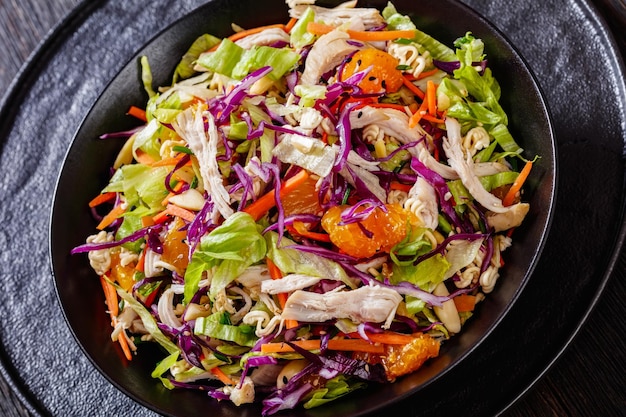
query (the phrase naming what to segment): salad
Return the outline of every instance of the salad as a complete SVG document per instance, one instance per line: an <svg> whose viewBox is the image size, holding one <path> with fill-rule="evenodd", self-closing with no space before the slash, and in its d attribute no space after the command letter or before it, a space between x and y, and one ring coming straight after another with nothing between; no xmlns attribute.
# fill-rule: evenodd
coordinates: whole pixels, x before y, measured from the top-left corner
<svg viewBox="0 0 626 417"><path fill-rule="evenodd" d="M507 115L499 104L500 88L488 65L483 42L467 31L448 47L422 31L390 3L382 10L358 7L354 0L334 8L317 7L312 0L288 0L289 22L249 29L234 26L235 34L223 39L204 33L181 58L170 85L154 88L148 57L141 57L143 83L148 97L145 106L129 108L128 115L142 121L135 130L105 134L105 140L126 140L113 164L109 182L89 205L98 222L95 232L71 253L85 253L101 282L112 327L111 336L129 361L141 353L142 345L158 343L164 355L151 374L170 389L192 389L235 404L262 403L263 416L296 407L315 408L370 384L391 383L439 355L441 345L460 332L482 300L495 288L514 229L522 224L530 205L522 201L522 187L532 167L507 128Z"/></svg>

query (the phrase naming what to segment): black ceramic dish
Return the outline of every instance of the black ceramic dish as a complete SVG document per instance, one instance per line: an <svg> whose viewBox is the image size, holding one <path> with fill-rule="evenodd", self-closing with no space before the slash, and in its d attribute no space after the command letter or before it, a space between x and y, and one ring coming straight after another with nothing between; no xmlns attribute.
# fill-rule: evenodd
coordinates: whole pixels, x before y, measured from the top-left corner
<svg viewBox="0 0 626 417"><path fill-rule="evenodd" d="M164 415L179 416L197 415L198 410L216 416L251 416L260 414L258 406L235 407L226 403L218 403L201 393L178 390L169 391L149 375L160 356L156 348L143 347L132 362L125 361L117 345L110 341L110 322L104 310L101 288L84 255L69 256L70 250L83 242L96 228L86 203L103 188L108 178L108 169L122 143L113 140L98 140L100 134L132 128L134 121L124 114L130 105L143 106L146 100L140 80L138 58L134 58L113 80L88 114L72 142L57 184L51 223L50 246L57 293L66 320L81 348L99 371L114 385L139 403ZM503 106L509 115L511 132L526 150L526 157L541 156L527 184L525 198L532 206L525 225L514 232L514 247L506 252L507 264L496 289L480 307L462 333L443 345L440 356L417 372L387 386L374 386L321 408L309 411L297 410L286 415L353 416L373 412L409 396L418 399L421 388L437 383L442 375L455 372L455 366L471 352L497 325L517 298L530 277L540 254L551 218L555 195L556 172L554 139L548 111L534 78L521 57L496 28L465 5L451 1L404 1L394 2L399 11L410 14L420 29L449 45L469 30L485 42L490 65L503 90ZM165 30L136 55L149 57L156 86L169 83L173 69L188 46L203 32L225 37L231 33L231 21L245 27L288 21L283 0L274 0L263 2L218 0L205 5ZM364 6L384 7L386 1L360 2Z"/></svg>

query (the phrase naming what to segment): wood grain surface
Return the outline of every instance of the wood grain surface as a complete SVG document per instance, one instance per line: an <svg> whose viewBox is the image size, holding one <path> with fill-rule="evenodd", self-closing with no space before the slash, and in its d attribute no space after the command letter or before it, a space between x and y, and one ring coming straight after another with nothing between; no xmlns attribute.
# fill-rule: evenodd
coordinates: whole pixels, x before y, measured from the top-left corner
<svg viewBox="0 0 626 417"><path fill-rule="evenodd" d="M626 256L623 252L611 278L592 312L572 342L541 379L536 383L510 408L503 415L509 417L547 416L596 416L601 417L626 416L626 307ZM0 0L0 92L4 94L24 64L51 28L79 4L79 0ZM626 5L623 0L596 0L596 5L611 27L623 55L626 56ZM0 375L0 416L11 417L30 415L4 379Z"/></svg>

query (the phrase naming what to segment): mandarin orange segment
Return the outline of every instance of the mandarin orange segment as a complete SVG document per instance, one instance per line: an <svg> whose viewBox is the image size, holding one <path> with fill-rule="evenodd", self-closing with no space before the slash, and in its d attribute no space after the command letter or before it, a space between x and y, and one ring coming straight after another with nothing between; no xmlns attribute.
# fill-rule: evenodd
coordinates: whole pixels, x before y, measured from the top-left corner
<svg viewBox="0 0 626 417"><path fill-rule="evenodd" d="M111 280L118 283L125 291L129 291L134 284L134 274L135 272L134 265L121 265L120 259L119 252L113 252L111 255Z"/></svg>
<svg viewBox="0 0 626 417"><path fill-rule="evenodd" d="M415 371L421 367L427 360L438 356L440 347L440 343L429 335L420 333L415 335L415 339L411 342L405 345L387 345L386 350L386 355L382 357L382 363L385 368L387 377L389 381L393 381L398 377Z"/></svg>
<svg viewBox="0 0 626 417"><path fill-rule="evenodd" d="M318 193L316 189L316 184L319 178L315 176L309 176L300 186L283 196L281 200L285 216L288 216L296 214L319 214L322 210L319 200Z"/></svg>
<svg viewBox="0 0 626 417"><path fill-rule="evenodd" d="M182 271L187 267L188 261L189 247L185 241L187 234L185 230L179 230L184 226L184 222L180 218L176 218L175 222L170 226L169 230L164 239L163 246L163 252L161 256L161 260L174 266Z"/></svg>
<svg viewBox="0 0 626 417"><path fill-rule="evenodd" d="M326 212L322 218L322 227L329 235L331 242L346 254L359 258L371 257L379 251L388 251L406 236L408 212L397 204L386 205L387 211L377 208L366 218L358 223L341 224L341 214L350 207L346 205L333 207ZM366 208L359 208L358 213Z"/></svg>
<svg viewBox="0 0 626 417"><path fill-rule="evenodd" d="M372 69L358 85L365 93L393 92L398 91L403 84L402 72L396 68L399 64L398 60L386 52L375 48L368 48L356 52L344 67L340 77L344 81L356 73L364 70L372 66Z"/></svg>

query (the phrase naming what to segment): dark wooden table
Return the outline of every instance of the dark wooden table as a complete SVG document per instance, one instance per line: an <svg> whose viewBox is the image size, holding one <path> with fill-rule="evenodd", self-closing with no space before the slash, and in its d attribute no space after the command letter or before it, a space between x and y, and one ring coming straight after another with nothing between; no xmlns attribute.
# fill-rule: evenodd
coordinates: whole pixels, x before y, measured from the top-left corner
<svg viewBox="0 0 626 417"><path fill-rule="evenodd" d="M552 416L586 416L613 417L616 410L623 409L621 415L626 416L626 285L626 250L617 263L614 272L595 307L574 339L542 378L503 415L509 417ZM0 94L4 93L22 66L51 28L78 4L80 0L0 0ZM613 32L624 56L626 56L626 5L623 0L595 0L596 4ZM5 381L0 376L0 417L29 416L27 409L22 405Z"/></svg>

